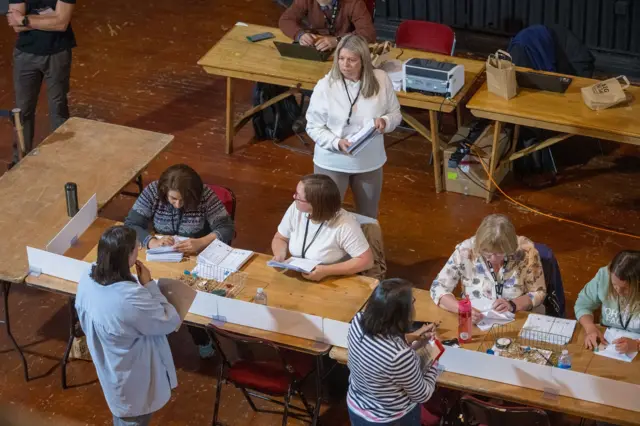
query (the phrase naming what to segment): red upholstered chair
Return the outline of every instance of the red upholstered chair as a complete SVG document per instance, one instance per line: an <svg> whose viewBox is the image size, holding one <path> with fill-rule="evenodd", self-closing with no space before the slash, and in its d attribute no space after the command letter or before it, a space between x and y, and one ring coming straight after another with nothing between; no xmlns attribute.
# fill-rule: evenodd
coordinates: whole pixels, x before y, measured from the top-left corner
<svg viewBox="0 0 640 426"><path fill-rule="evenodd" d="M222 186L210 184L206 184L218 197L220 199L231 218L235 220L236 200L235 195L231 189Z"/></svg>
<svg viewBox="0 0 640 426"><path fill-rule="evenodd" d="M522 407L516 406L512 407L492 404L469 395L465 395L460 400L460 404L463 420L463 425L475 425L508 426L514 425L525 426L550 426L550 422L547 413L543 410L531 407Z"/></svg>
<svg viewBox="0 0 640 426"><path fill-rule="evenodd" d="M224 330L212 323L207 328L216 348L221 357L217 378L217 386L213 420L213 426L218 425L218 418L222 386L223 382L230 383L240 389L251 407L256 412L263 412L283 415L283 426L285 426L289 417L309 421L313 419L315 410L308 402L301 389L301 385L316 369L316 360L313 356L280 348L275 344ZM226 339L235 344L238 349L243 346L245 350L238 350L240 359L233 361L225 354L220 339ZM284 411L278 411L258 409L252 400L252 396L283 406ZM253 353L258 352L261 360L242 359L242 353ZM293 395L298 395L303 403L304 409L291 404L291 399ZM259 347L259 351L250 351L250 347ZM270 397L277 397L284 398L283 402Z"/></svg>
<svg viewBox="0 0 640 426"><path fill-rule="evenodd" d="M442 24L424 21L412 20L406 20L401 23L396 32L396 46L400 48L406 48L419 50L453 56L455 45L455 34L451 28Z"/></svg>

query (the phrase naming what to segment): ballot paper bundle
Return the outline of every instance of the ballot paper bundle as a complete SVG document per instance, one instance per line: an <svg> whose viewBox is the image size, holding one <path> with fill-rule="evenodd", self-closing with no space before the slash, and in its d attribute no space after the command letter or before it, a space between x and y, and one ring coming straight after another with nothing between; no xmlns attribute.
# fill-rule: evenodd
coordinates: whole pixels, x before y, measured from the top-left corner
<svg viewBox="0 0 640 426"><path fill-rule="evenodd" d="M279 262L272 260L267 262L267 265L271 267L290 270L303 273L309 273L313 271L313 269L321 263L314 260L295 257L291 257L283 262Z"/></svg>
<svg viewBox="0 0 640 426"><path fill-rule="evenodd" d="M183 253L178 251L172 246L166 246L149 249L147 249L146 256L146 261L161 262L171 262L176 263L182 261L183 257Z"/></svg>

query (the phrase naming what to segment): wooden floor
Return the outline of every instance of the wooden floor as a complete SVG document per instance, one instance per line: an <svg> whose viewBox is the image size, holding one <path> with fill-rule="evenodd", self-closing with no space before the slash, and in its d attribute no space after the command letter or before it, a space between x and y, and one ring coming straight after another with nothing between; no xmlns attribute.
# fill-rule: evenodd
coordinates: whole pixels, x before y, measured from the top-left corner
<svg viewBox="0 0 640 426"><path fill-rule="evenodd" d="M279 146L267 141L251 145L252 129L246 127L235 140L242 147L232 156L224 155L224 79L207 76L195 63L237 21L276 26L280 10L271 0L227 0L182 2L159 0L145 5L122 0L78 2L73 24L79 46L74 52L70 101L72 115L176 135L171 149L154 162L145 174L146 183L157 178L165 166L184 161L199 170L206 182L228 185L237 194L237 246L267 253L272 235L291 200L298 178L313 170L311 155L297 152L307 149L295 138ZM520 234L551 246L560 262L570 314L579 289L621 248L640 248L640 241L560 222L534 214L503 199L486 206L483 200L452 193L435 194L432 169L428 165L430 144L409 133L397 132L389 137L380 217L391 275L407 278L422 288L428 286L457 243L473 234L482 217L498 211L511 216ZM14 333L26 351L34 380L24 383L20 364L4 332L0 333L0 401L94 425L110 424L110 416L91 363L73 362L69 369L72 389L61 391L58 365L67 335L66 299L14 285L10 305ZM513 182L504 187L515 200L541 210L576 220L640 234L640 154L638 148L577 138L553 150L561 170L557 185L536 191ZM170 338L177 363L179 383L170 403L157 414L153 424L174 425L208 425L213 411L215 361L200 361L184 330ZM230 425L279 425L278 416L254 414L237 392L225 386L220 420ZM13 34L1 21L0 26L0 109L13 107L11 72ZM348 424L344 403L325 406L323 420L326 425ZM0 123L0 167L10 160L12 133L7 122ZM121 221L134 200L123 196L106 207L103 215ZM37 140L46 136L48 125L46 99L43 92L37 117ZM251 83L237 84L237 111L247 109L251 101Z"/></svg>

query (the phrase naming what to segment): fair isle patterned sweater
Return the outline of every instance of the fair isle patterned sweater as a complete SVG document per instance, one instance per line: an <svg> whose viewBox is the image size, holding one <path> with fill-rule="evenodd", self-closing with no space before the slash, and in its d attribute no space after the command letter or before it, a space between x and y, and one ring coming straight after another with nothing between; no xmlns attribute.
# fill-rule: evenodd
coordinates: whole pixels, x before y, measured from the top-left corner
<svg viewBox="0 0 640 426"><path fill-rule="evenodd" d="M180 236L192 238L200 238L213 232L222 241L229 244L234 236L234 224L221 201L209 187L204 186L201 201L197 209L190 211L175 208L165 200L160 200L158 194L158 181L154 181L146 187L135 203L125 220L125 225L135 230L140 242L146 247L153 236L150 230L150 225L154 232L158 234L172 236Z"/></svg>

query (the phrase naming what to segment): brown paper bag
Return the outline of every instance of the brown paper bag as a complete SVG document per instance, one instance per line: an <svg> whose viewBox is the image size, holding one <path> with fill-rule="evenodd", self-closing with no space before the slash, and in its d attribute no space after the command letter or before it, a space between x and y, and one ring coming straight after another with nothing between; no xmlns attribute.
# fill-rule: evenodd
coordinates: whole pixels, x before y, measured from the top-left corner
<svg viewBox="0 0 640 426"><path fill-rule="evenodd" d="M510 54L502 50L498 50L495 54L489 55L486 63L487 85L489 91L508 100L516 96L517 92L516 70Z"/></svg>
<svg viewBox="0 0 640 426"><path fill-rule="evenodd" d="M581 89L584 102L591 110L602 110L624 102L627 99L624 90L630 86L629 81L626 76L617 76L619 77L609 79ZM624 85L619 82L623 79Z"/></svg>

